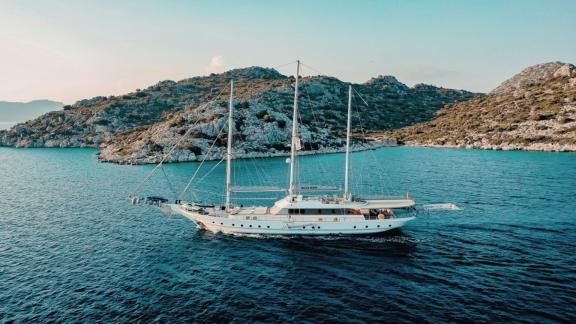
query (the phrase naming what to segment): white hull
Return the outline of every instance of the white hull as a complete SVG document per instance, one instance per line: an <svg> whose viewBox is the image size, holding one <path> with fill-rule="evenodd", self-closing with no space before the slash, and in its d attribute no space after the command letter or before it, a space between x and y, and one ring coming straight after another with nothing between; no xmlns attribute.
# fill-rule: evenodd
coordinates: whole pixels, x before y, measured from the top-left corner
<svg viewBox="0 0 576 324"><path fill-rule="evenodd" d="M319 221L322 215L304 215L297 217L300 219L294 219L287 216L279 217L275 215L261 215L255 219L247 219L243 216L229 215L205 215L195 212L182 209L179 205L171 204L171 210L176 213L184 216L192 221L200 228L208 230L212 232L220 232L226 234L247 234L270 235L360 235L381 233L399 228L416 217L409 217L367 220L361 215L337 217L336 221L332 218Z"/></svg>

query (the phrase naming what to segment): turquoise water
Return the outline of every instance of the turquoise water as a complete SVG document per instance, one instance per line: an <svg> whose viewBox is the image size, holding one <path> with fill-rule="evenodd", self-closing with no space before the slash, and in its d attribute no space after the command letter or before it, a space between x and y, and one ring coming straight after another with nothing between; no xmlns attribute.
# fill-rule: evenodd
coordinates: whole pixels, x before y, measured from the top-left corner
<svg viewBox="0 0 576 324"><path fill-rule="evenodd" d="M352 189L368 194L404 194L409 191L419 203L454 202L464 210L423 214L400 231L376 237L279 238L231 237L199 231L185 218L165 216L151 207L130 205L125 197L154 166L124 166L98 163L93 149L0 149L0 319L23 321L207 321L303 321L350 321L481 320L576 321L576 154L558 153L475 151L400 147L353 153ZM288 169L283 158L235 162L235 184L241 184L286 185ZM303 183L339 185L342 179L343 154L302 157L300 165ZM158 173L140 194L158 194L172 198L193 173L198 163L169 164L165 169L169 182ZM214 202L222 201L224 164L194 186L198 199ZM210 162L198 174L198 180L217 162ZM239 202L253 205L253 196Z"/></svg>

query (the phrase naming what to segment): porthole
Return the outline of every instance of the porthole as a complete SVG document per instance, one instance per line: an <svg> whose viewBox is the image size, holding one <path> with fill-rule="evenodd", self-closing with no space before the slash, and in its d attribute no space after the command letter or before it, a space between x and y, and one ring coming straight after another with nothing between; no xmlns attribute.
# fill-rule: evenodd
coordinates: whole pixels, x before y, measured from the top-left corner
<svg viewBox="0 0 576 324"><path fill-rule="evenodd" d="M213 224L216 222L212 221Z"/></svg>
<svg viewBox="0 0 576 324"><path fill-rule="evenodd" d="M252 225L249 225L249 227L252 227Z"/></svg>
<svg viewBox="0 0 576 324"><path fill-rule="evenodd" d="M269 224L267 227L268 228L270 228Z"/></svg>
<svg viewBox="0 0 576 324"><path fill-rule="evenodd" d="M244 225L242 224L239 226L244 227Z"/></svg>
<svg viewBox="0 0 576 324"><path fill-rule="evenodd" d="M320 226L318 226L317 229L320 229Z"/></svg>
<svg viewBox="0 0 576 324"><path fill-rule="evenodd" d="M393 225L389 224L389 228L390 227Z"/></svg>
<svg viewBox="0 0 576 324"><path fill-rule="evenodd" d="M368 228L367 224L365 227L366 228Z"/></svg>
<svg viewBox="0 0 576 324"><path fill-rule="evenodd" d="M261 225L258 225L258 228L261 228Z"/></svg>
<svg viewBox="0 0 576 324"><path fill-rule="evenodd" d="M378 228L380 228L380 225L377 225Z"/></svg>
<svg viewBox="0 0 576 324"><path fill-rule="evenodd" d="M221 225L223 225L222 221L220 224Z"/></svg>
<svg viewBox="0 0 576 324"><path fill-rule="evenodd" d="M232 224L232 226L235 226L235 224Z"/></svg>
<svg viewBox="0 0 576 324"><path fill-rule="evenodd" d="M314 225L313 227L312 225L312 229L315 229Z"/></svg>
<svg viewBox="0 0 576 324"><path fill-rule="evenodd" d="M306 227L304 226L301 228L306 229Z"/></svg>
<svg viewBox="0 0 576 324"><path fill-rule="evenodd" d="M354 226L354 229L356 229L356 226Z"/></svg>

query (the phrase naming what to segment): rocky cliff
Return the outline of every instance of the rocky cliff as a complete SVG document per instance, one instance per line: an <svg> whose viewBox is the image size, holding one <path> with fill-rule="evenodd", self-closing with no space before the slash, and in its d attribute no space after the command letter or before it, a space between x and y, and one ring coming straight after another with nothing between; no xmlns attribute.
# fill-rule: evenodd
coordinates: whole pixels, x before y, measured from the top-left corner
<svg viewBox="0 0 576 324"><path fill-rule="evenodd" d="M488 95L449 105L437 112L437 118L431 121L385 133L385 136L391 136L409 144L429 146L438 146L504 150L576 151L576 70L575 65L556 62L531 66L504 82Z"/></svg>
<svg viewBox="0 0 576 324"><path fill-rule="evenodd" d="M224 152L226 139L225 127L228 101L228 86L230 78L235 80L235 129L237 136L235 150L237 156L259 156L282 155L289 150L294 78L283 75L272 69L253 67L177 81L162 81L155 85L122 96L98 97L80 101L59 111L49 113L0 133L0 145L20 147L102 147L99 157L102 161L122 163L155 163L190 129L189 135L184 139L170 158L170 162L199 160L210 151L210 159L220 158ZM353 85L369 104L367 108L359 99L354 102L356 113L354 121L355 133L388 130L430 120L436 111L447 104L472 98L475 94L465 91L440 88L428 85L406 86L391 76L379 76L365 83ZM330 76L305 77L301 81L300 114L303 149L310 152L336 151L342 148L346 120L347 84ZM219 133L219 137L211 151L211 145Z"/></svg>

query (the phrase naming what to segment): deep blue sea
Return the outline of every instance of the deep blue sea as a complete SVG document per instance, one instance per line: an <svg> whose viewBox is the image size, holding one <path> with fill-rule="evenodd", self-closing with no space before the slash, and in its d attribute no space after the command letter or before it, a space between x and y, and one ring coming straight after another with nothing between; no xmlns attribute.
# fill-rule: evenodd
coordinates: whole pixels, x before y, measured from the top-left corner
<svg viewBox="0 0 576 324"><path fill-rule="evenodd" d="M410 192L419 204L454 202L463 210L424 213L400 231L373 237L292 238L288 237L230 237L197 230L193 223L181 217L164 215L152 206L131 205L125 197L154 166L124 166L98 163L95 149L0 149L0 321L41 322L184 322L261 321L268 322L337 321L341 322L482 321L576 322L576 153L503 152L400 147L353 153L352 187L356 192L402 194ZM249 184L286 185L287 167L284 158L238 161L234 166L234 183ZM302 183L339 184L342 180L343 154L302 157L300 163ZM173 198L198 167L198 163L171 164L144 186L141 195L158 194ZM224 164L208 163L199 171L193 186L197 200L220 202L224 179ZM242 204L254 204L253 197L243 197Z"/></svg>

